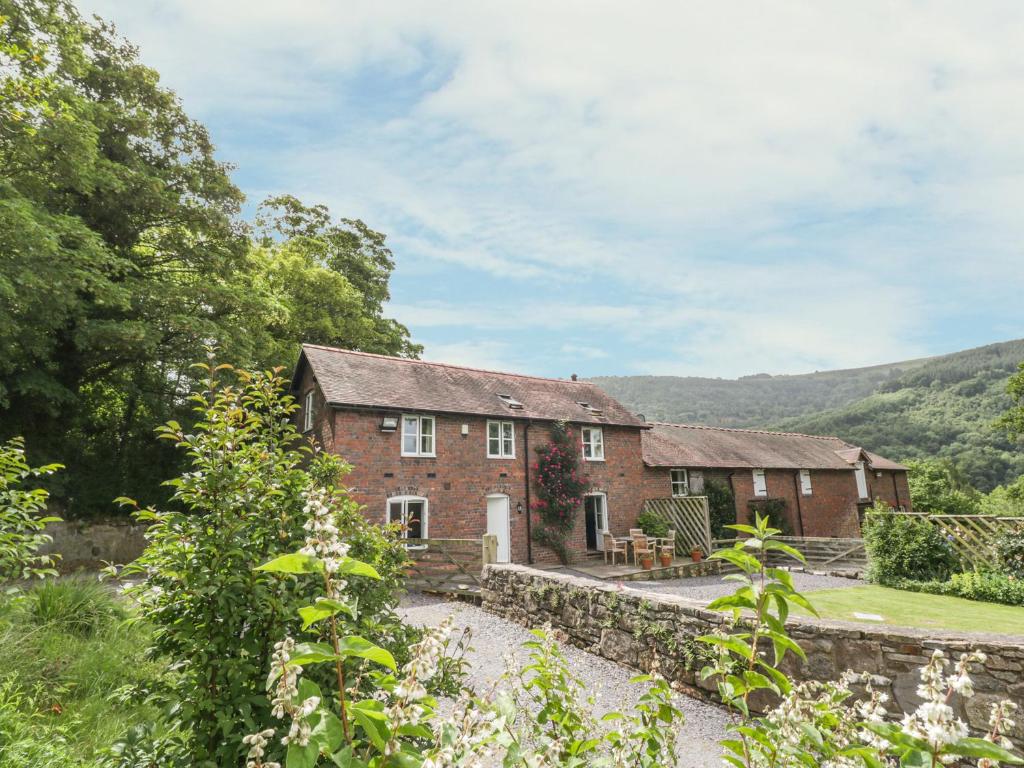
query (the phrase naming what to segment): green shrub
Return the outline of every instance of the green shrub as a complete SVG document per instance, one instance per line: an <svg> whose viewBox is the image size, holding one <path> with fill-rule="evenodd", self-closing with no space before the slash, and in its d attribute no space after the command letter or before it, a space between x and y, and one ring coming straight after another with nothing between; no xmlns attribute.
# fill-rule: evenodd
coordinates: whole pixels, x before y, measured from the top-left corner
<svg viewBox="0 0 1024 768"><path fill-rule="evenodd" d="M1016 530L1002 534L996 541L996 550L998 554L1001 568L1005 573L1020 578L1024 578L1024 526L1019 526Z"/></svg>
<svg viewBox="0 0 1024 768"><path fill-rule="evenodd" d="M19 687L14 675L0 680L0 768L24 768L28 766L75 766L83 764L75 760L68 746L68 739L62 730L48 729L43 727L44 716L32 710L32 698Z"/></svg>
<svg viewBox="0 0 1024 768"><path fill-rule="evenodd" d="M958 561L951 545L936 527L922 519L905 515L891 514L875 509L867 514L863 527L864 540L869 560L867 576L869 581L880 584L894 586L905 580L929 581L934 580L945 581L957 566Z"/></svg>
<svg viewBox="0 0 1024 768"><path fill-rule="evenodd" d="M728 484L712 480L705 483L705 494L708 499L711 534L712 538L719 539L732 536L726 526L736 524L736 511L734 495Z"/></svg>
<svg viewBox="0 0 1024 768"><path fill-rule="evenodd" d="M649 510L645 510L638 515L636 525L641 529L649 536L657 538L663 538L667 537L669 528L669 523L663 518Z"/></svg>
<svg viewBox="0 0 1024 768"><path fill-rule="evenodd" d="M56 625L65 631L84 636L90 636L100 627L126 619L127 613L108 585L98 582L95 578L75 577L57 581L47 581L32 588L25 597L24 609L35 623L41 625Z"/></svg>
<svg viewBox="0 0 1024 768"><path fill-rule="evenodd" d="M899 588L911 591L959 597L971 600L989 602L1015 606L1024 606L1024 581L999 573L971 572L955 573L948 581L917 581L909 580L899 583Z"/></svg>
<svg viewBox="0 0 1024 768"><path fill-rule="evenodd" d="M786 500L779 498L750 500L747 505L750 512L750 518L753 519L758 515L767 520L770 527L778 529L781 536L789 536L793 534L786 511Z"/></svg>
<svg viewBox="0 0 1024 768"><path fill-rule="evenodd" d="M23 487L29 480L54 473L61 465L53 464L35 468L30 467L25 456L24 439L16 437L0 445L0 581L57 574L53 564L56 557L36 554L39 548L53 539L44 532L46 524L60 518L45 516L49 494L45 489Z"/></svg>

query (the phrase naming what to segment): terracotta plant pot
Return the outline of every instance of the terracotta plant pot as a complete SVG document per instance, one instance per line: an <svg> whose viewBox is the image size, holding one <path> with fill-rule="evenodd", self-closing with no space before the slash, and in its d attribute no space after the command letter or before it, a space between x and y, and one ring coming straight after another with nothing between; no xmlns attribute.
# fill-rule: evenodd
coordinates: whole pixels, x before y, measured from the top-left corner
<svg viewBox="0 0 1024 768"><path fill-rule="evenodd" d="M654 562L653 557L649 555L647 556L642 556L640 560L642 568L645 570L652 570Z"/></svg>
<svg viewBox="0 0 1024 768"><path fill-rule="evenodd" d="M668 552L663 552L659 554L660 562L662 567L667 567L671 566L673 559L673 555Z"/></svg>
<svg viewBox="0 0 1024 768"><path fill-rule="evenodd" d="M701 549L697 548L691 549L690 555L694 563L695 562L700 562L703 554Z"/></svg>

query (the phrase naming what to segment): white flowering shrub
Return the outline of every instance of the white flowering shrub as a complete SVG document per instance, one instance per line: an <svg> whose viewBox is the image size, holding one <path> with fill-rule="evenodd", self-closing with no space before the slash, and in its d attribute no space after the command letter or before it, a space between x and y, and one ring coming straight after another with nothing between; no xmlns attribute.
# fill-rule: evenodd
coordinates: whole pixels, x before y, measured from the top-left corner
<svg viewBox="0 0 1024 768"><path fill-rule="evenodd" d="M954 713L954 697L973 697L970 666L985 659L981 653L964 654L950 667L950 661L938 650L921 670L921 683L917 690L923 704L899 721L889 720L886 695L872 688L870 676L847 671L839 681L792 683L777 667L789 651L803 658L803 650L786 632L785 622L792 603L814 611L807 598L795 591L789 571L765 566L764 552L783 551L802 561L800 553L774 539L780 532L759 516L754 526L729 526L749 537L737 541L734 547L712 555L736 565L743 573L732 576L740 585L734 594L712 602L709 608L732 613L730 629L700 639L717 649L718 661L702 670L702 677L716 679L720 696L733 713L730 737L723 742L725 762L738 768L765 768L777 766L816 766L838 768L897 766L932 767L960 763L968 758L981 768L1023 763L1004 734L1013 726L1014 704L1008 700L993 705L989 732L982 738L969 737L967 725ZM767 693L782 699L774 709L759 717L751 714L751 697Z"/></svg>

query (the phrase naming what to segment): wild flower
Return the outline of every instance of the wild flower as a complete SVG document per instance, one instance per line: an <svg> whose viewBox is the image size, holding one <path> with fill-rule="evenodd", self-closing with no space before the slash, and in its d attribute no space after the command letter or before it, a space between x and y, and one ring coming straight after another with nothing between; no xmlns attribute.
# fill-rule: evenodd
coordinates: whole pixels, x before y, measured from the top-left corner
<svg viewBox="0 0 1024 768"><path fill-rule="evenodd" d="M245 768L281 768L280 763L272 761L263 761L266 746L275 733L274 729L267 729L263 731L247 735L242 739L242 743L249 747Z"/></svg>

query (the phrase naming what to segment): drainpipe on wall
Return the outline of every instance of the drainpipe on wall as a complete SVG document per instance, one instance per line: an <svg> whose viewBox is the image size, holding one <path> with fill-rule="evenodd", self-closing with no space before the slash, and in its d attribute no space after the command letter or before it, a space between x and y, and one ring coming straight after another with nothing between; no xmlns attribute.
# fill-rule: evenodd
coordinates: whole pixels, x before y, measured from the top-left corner
<svg viewBox="0 0 1024 768"><path fill-rule="evenodd" d="M740 524L740 512L733 479L735 472L729 472L727 476L728 485L734 501L734 511L736 518L736 522ZM723 535L727 535L724 532Z"/></svg>
<svg viewBox="0 0 1024 768"><path fill-rule="evenodd" d="M531 513L530 486L530 470L529 435L530 420L525 420L523 445L524 460L526 521L527 549L527 563L533 565L532 546Z"/></svg>
<svg viewBox="0 0 1024 768"><path fill-rule="evenodd" d="M804 538L804 525L802 517L802 502L801 504L802 490L799 478L799 470L795 470L793 475L796 498L798 516L798 520L800 531L800 536Z"/></svg>

